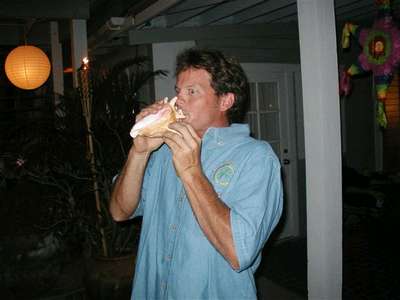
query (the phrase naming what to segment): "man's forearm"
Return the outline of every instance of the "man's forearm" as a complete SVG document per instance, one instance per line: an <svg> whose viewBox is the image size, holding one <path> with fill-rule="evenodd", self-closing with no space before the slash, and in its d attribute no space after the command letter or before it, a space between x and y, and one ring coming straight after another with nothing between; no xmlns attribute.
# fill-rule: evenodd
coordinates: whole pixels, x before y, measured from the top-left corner
<svg viewBox="0 0 400 300"><path fill-rule="evenodd" d="M209 240L214 246L229 262L234 269L239 269L239 264L234 245L232 231L230 221L230 208L221 200L220 200L212 185L204 175L200 169L187 175L181 177L183 183L186 191L193 211L201 228Z"/></svg>
<svg viewBox="0 0 400 300"><path fill-rule="evenodd" d="M117 221L122 221L128 219L136 209L138 205L144 174L148 159L150 154L148 153L135 153L132 147L129 153L128 158L122 171L118 177L114 186L109 207L112 217Z"/></svg>

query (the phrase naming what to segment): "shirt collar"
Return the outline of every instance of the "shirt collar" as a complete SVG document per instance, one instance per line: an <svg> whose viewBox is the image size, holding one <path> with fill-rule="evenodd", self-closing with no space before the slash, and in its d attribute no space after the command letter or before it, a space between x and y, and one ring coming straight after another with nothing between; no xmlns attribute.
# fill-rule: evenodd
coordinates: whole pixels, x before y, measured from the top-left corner
<svg viewBox="0 0 400 300"><path fill-rule="evenodd" d="M217 147L232 143L236 139L245 136L249 136L250 132L248 124L239 124L235 123L227 127L209 127L203 137L202 142L203 148L204 146L211 147Z"/></svg>

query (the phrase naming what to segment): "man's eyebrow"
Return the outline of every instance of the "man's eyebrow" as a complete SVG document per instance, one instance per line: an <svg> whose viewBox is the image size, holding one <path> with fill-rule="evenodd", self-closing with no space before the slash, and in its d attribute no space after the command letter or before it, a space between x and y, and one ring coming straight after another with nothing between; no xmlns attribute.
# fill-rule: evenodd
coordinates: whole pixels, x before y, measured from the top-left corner
<svg viewBox="0 0 400 300"><path fill-rule="evenodd" d="M194 83L195 84L190 84L183 87L187 89L188 88L195 88L199 86L198 84Z"/></svg>
<svg viewBox="0 0 400 300"><path fill-rule="evenodd" d="M194 88L198 85L196 84L188 84L190 85L183 86L182 89L189 88ZM181 88L179 88L179 87L175 85L175 91L181 90Z"/></svg>

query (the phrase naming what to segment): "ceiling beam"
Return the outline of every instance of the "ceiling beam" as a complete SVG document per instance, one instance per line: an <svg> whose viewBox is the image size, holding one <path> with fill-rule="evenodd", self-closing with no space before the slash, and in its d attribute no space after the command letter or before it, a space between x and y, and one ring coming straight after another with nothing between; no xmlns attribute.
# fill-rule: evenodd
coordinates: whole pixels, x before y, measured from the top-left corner
<svg viewBox="0 0 400 300"><path fill-rule="evenodd" d="M202 43L206 45L211 48L221 47L228 48L252 48L256 47L260 49L272 50L277 49L281 51L284 49L299 49L299 43L298 39L284 39L276 37L269 38L263 37L255 37L251 38L239 37L231 38L218 39L220 38L212 39L202 39Z"/></svg>
<svg viewBox="0 0 400 300"><path fill-rule="evenodd" d="M272 10L263 14L256 16L245 21L242 21L246 24L261 23L284 22L286 21L284 20L291 17L295 17L296 22L297 20L297 6L295 5L290 5L282 9L280 9Z"/></svg>
<svg viewBox="0 0 400 300"><path fill-rule="evenodd" d="M277 24L233 25L206 26L200 27L183 27L159 29L151 29L133 30L129 31L129 41L130 45L145 44L191 40L195 37L196 40L222 38L236 38L275 37L293 39L291 38L298 39L298 30L297 23L289 23L284 26Z"/></svg>
<svg viewBox="0 0 400 300"><path fill-rule="evenodd" d="M139 26L156 17L162 13L164 11L176 5L183 0L160 0L141 11L135 15L134 14L135 26Z"/></svg>
<svg viewBox="0 0 400 300"><path fill-rule="evenodd" d="M191 10L196 9L213 6L214 5L222 3L220 2L225 2L228 0L204 0L200 1L196 0L185 0L174 7L168 10L167 15L171 14L180 13Z"/></svg>
<svg viewBox="0 0 400 300"><path fill-rule="evenodd" d="M124 17L114 17L109 19L94 32L90 33L89 40L89 52L94 50L103 44L107 43L111 39L119 37L126 35L127 31L133 28L136 28L144 24L148 21L156 17L166 10L178 4L181 0L160 0L147 7L142 10L136 14L133 13L133 8L128 9L128 16ZM122 21L120 25L113 24L114 21L118 22Z"/></svg>
<svg viewBox="0 0 400 300"><path fill-rule="evenodd" d="M116 38L120 38L122 35L126 34L127 30L132 28L134 25L134 19L131 17L112 17L94 33L89 36L88 41L88 48L90 52L91 52L100 46Z"/></svg>
<svg viewBox="0 0 400 300"><path fill-rule="evenodd" d="M8 45L13 46L18 44L21 42L21 38L23 35L23 28L21 25L20 27L16 26L0 26L0 45Z"/></svg>
<svg viewBox="0 0 400 300"><path fill-rule="evenodd" d="M233 21L236 23L244 23L249 20L257 18L258 16L262 16L266 14L285 9L285 8L293 6L297 12L296 4L296 0L287 0L273 1L269 1L263 2L243 11L238 13L233 16ZM214 24L217 25L223 24L223 20L222 20Z"/></svg>
<svg viewBox="0 0 400 300"><path fill-rule="evenodd" d="M206 25L210 25L224 18L227 18L233 15L250 7L258 4L264 1L262 0L248 0L246 1L232 1L218 4L211 8L207 10L207 12L201 14L195 17L190 20L190 24ZM188 26L185 22L179 25L183 26Z"/></svg>
<svg viewBox="0 0 400 300"><path fill-rule="evenodd" d="M70 0L66 1L44 0L27 1L21 0L2 0L0 7L0 18L30 18L63 19L88 19L90 15L89 0Z"/></svg>
<svg viewBox="0 0 400 300"><path fill-rule="evenodd" d="M15 24L8 26L5 24L0 24L0 45L16 46L27 43L28 44L32 44L40 47L44 50L43 48L48 48L50 44L50 31L49 22L41 22L37 23L31 23L32 25L28 31L25 27L30 25L20 24Z"/></svg>
<svg viewBox="0 0 400 300"><path fill-rule="evenodd" d="M130 29L139 27L143 25L148 21L156 17L166 10L178 4L181 0L159 0L135 14L133 12L133 7L127 9L127 16L123 18L124 17L111 18L107 21L94 32L89 34L89 49L91 52L103 44L107 43L111 39L120 37L126 34ZM122 24L118 26L115 26L112 24L113 20L121 20Z"/></svg>
<svg viewBox="0 0 400 300"><path fill-rule="evenodd" d="M205 12L216 5L218 5L220 2L224 2L224 0L212 0L202 1L200 5L198 2L194 2L194 0L186 1L169 10L163 17L166 18L167 27L173 27L188 20L197 16Z"/></svg>
<svg viewBox="0 0 400 300"><path fill-rule="evenodd" d="M217 49L221 51L228 56L236 57L240 62L264 62L285 63L299 64L300 58L299 49L291 49L283 51L278 49L273 50L269 49L270 50L255 48L230 48L218 47Z"/></svg>

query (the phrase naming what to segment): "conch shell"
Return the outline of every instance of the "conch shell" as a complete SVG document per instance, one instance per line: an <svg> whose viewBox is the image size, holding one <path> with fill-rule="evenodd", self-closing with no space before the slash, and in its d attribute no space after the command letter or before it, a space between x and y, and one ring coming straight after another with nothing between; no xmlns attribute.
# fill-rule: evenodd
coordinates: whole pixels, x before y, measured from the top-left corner
<svg viewBox="0 0 400 300"><path fill-rule="evenodd" d="M167 106L156 113L148 115L136 123L132 128L130 132L131 137L134 138L137 136L156 137L161 137L165 131L169 131L176 132L168 127L170 123L176 122L179 119L185 118L184 113L179 109L178 111L175 105L177 98L176 96L168 102L167 96L163 101L169 105Z"/></svg>

